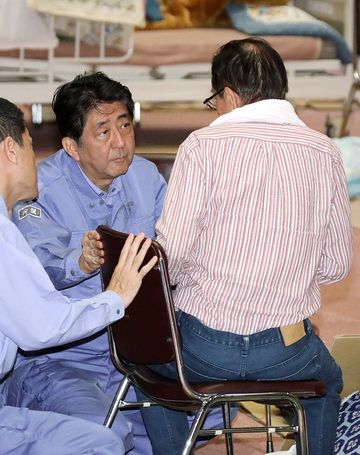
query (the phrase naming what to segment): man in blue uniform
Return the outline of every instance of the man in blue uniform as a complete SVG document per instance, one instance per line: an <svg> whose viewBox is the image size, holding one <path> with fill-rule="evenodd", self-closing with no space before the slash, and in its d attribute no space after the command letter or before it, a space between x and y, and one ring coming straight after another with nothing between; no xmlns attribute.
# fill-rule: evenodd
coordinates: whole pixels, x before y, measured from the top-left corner
<svg viewBox="0 0 360 455"><path fill-rule="evenodd" d="M98 257L93 248L94 228L103 223L115 229L136 234L143 231L147 237L154 237L154 225L161 212L166 184L153 163L134 155L133 101L128 88L100 73L75 77L72 81L61 86L54 95L53 107L62 137L63 149L39 164L39 196L36 202L18 206L13 214L13 220L24 235L43 265L55 287L66 296L74 298L85 298L101 290ZM28 354L21 357L14 372L8 380L6 388L8 402L34 409L49 410L85 419L99 423L103 422L121 377L110 360L106 330L102 330L92 336L56 349L47 350L33 357ZM139 411L128 411L124 419L123 414L114 421L113 430L122 437L127 451L135 447L131 453L150 454L152 450Z"/></svg>
<svg viewBox="0 0 360 455"><path fill-rule="evenodd" d="M87 300L70 299L56 291L36 256L14 224L8 219L17 201L35 198L38 192L35 159L30 136L25 126L22 112L13 104L0 97L0 234L1 250L0 273L2 278L0 301L0 455L11 454L18 455L46 454L60 455L89 454L108 455L125 453L123 442L115 433L102 426L64 415L21 408L9 406L3 393L4 378L13 368L18 348L29 351L72 342L80 338L94 334L110 323L122 317L126 306L130 303L140 286L142 278L155 263L155 258L138 271L150 241L137 253L143 235L138 236L133 242L133 236L129 236L127 247L121 253L118 266L106 292L89 294ZM87 245L101 250L101 242L94 235ZM89 255L85 249L84 256Z"/></svg>

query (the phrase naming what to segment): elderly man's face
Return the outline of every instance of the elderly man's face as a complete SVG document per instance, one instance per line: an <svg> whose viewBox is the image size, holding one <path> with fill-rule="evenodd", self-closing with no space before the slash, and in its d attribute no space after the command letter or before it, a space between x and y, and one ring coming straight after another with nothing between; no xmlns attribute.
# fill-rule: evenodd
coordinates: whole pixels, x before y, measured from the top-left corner
<svg viewBox="0 0 360 455"><path fill-rule="evenodd" d="M84 172L95 185L106 191L113 179L127 172L133 158L135 149L135 139L133 125L126 106L120 102L100 104L96 109L91 110L88 114L85 126L77 148L77 154L72 154L73 158L76 159Z"/></svg>

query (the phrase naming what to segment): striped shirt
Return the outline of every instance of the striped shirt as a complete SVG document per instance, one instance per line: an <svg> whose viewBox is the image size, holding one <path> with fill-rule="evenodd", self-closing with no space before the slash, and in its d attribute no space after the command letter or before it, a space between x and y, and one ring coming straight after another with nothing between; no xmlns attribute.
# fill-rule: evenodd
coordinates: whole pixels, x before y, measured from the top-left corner
<svg viewBox="0 0 360 455"><path fill-rule="evenodd" d="M343 279L349 271L352 258L352 233L348 195L343 165L338 150L329 138L298 123L289 124L240 121L218 122L192 133L180 147L174 165L162 214L156 226L159 241L167 252L171 281L178 286L174 295L176 307L194 316L207 326L219 330L246 335L270 328L293 324L314 314L320 307L320 284L331 283Z"/></svg>

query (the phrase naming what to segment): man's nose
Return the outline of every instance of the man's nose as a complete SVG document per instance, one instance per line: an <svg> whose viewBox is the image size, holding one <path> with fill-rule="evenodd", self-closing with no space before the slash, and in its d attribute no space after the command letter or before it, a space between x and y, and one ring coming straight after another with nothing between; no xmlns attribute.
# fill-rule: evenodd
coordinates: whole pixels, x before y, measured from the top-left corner
<svg viewBox="0 0 360 455"><path fill-rule="evenodd" d="M113 130L112 139L112 146L115 147L123 147L125 144L125 142L120 129L116 128Z"/></svg>

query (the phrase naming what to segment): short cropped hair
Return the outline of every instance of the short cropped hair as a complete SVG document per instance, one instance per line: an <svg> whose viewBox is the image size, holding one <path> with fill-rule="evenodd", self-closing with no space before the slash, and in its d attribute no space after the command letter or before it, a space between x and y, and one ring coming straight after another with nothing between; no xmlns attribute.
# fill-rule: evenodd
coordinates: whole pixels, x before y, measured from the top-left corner
<svg viewBox="0 0 360 455"><path fill-rule="evenodd" d="M131 120L133 119L134 111L134 104L131 93L128 88L117 81L111 79L102 72L98 72L91 74L76 75L75 79L62 85L55 91L52 103L52 107L56 116L56 120L62 137L69 137L73 139L78 143L82 135L87 120L87 116L90 111L97 108L100 104L107 103L122 102L126 107Z"/></svg>
<svg viewBox="0 0 360 455"><path fill-rule="evenodd" d="M25 125L24 116L23 112L14 104L6 99L0 97L0 142L2 142L6 137L10 137L14 140L21 146L23 146L23 135L26 129Z"/></svg>
<svg viewBox="0 0 360 455"><path fill-rule="evenodd" d="M265 99L284 99L288 90L288 82L287 75L284 63L280 55L270 45L267 41L259 38L250 37L242 40L233 40L220 47L213 59L212 64L212 87L215 92L227 86L237 93L241 98L244 104L248 104Z"/></svg>

